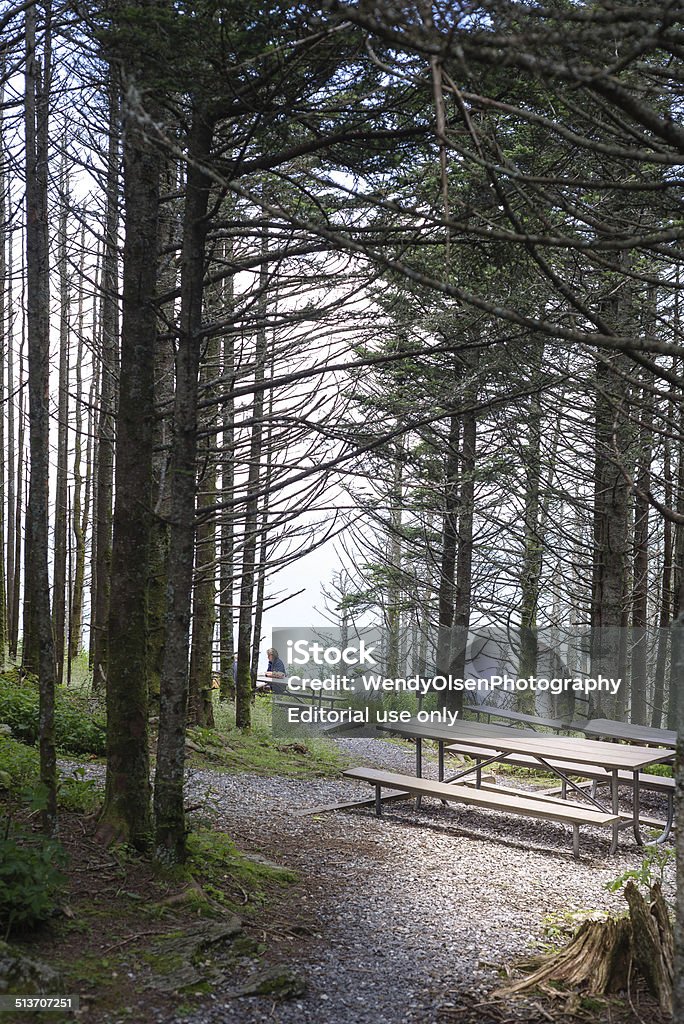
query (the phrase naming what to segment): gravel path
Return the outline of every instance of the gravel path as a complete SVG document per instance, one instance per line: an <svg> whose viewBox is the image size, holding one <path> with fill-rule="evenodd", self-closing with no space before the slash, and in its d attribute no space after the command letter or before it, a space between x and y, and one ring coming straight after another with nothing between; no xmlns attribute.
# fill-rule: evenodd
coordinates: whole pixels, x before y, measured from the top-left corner
<svg viewBox="0 0 684 1024"><path fill-rule="evenodd" d="M308 942L293 967L310 981L305 997L277 1004L264 997L232 997L230 990L216 989L214 1001L182 1018L183 1024L255 1024L263 1021L299 1024L435 1024L464 995L486 994L500 983L499 967L513 964L522 954L540 948L546 914L592 909L622 908L623 898L608 892L604 884L642 860L630 834L623 833L619 855L608 856L608 830L582 829L580 863L572 859L571 834L567 826L428 801L417 811L413 801L391 805L382 819L376 819L372 809L299 817L292 810L369 796L370 787L337 779L308 781L194 771L188 782L192 798L207 796L209 805L217 808L217 824L243 846L300 871L307 882L301 909L313 922L320 946ZM354 760L397 770L414 771L414 754L397 745L373 739L341 739L337 742ZM181 1024L177 1017L163 1024Z"/></svg>

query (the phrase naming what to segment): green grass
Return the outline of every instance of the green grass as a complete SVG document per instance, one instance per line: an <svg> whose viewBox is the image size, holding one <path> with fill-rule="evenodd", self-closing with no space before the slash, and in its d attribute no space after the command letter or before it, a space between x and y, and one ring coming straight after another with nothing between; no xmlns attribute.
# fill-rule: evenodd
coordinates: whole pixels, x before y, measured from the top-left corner
<svg viewBox="0 0 684 1024"><path fill-rule="evenodd" d="M266 776L281 776L295 778L336 777L349 763L332 741L318 738L300 739L296 741L272 736L271 717L271 696L257 696L252 712L252 730L246 733L236 728L234 703L216 701L214 707L216 730L193 728L189 730L189 739L202 751L189 750L190 764L232 773L249 772Z"/></svg>

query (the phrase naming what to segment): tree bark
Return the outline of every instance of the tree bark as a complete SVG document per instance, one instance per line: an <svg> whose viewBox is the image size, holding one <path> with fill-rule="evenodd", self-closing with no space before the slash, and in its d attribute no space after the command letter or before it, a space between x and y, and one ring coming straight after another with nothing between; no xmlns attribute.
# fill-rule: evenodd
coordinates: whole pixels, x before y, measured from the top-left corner
<svg viewBox="0 0 684 1024"><path fill-rule="evenodd" d="M50 8L46 4L45 11L42 61L37 54L37 10L34 4L26 10L25 135L26 147L26 282L30 448L29 509L30 557L26 574L30 627L25 664L38 673L40 690L39 730L40 758L40 775L46 798L42 814L44 830L51 835L57 827L56 793L56 757L54 741L54 702L56 675L54 642L51 619L48 564L49 468L49 248L47 194L48 156L48 101L51 71Z"/></svg>
<svg viewBox="0 0 684 1024"><path fill-rule="evenodd" d="M104 839L127 842L141 850L149 846L151 829L148 737L147 592L150 551L154 406L154 374L156 339L156 309L154 303L157 276L160 157L128 103L123 106L125 235L119 407L116 426L116 457L111 580L108 626L107 712L108 716L106 790L100 833Z"/></svg>
<svg viewBox="0 0 684 1024"><path fill-rule="evenodd" d="M69 180L65 166L61 176L62 203L59 221L59 271L60 295L58 428L55 506L53 588L53 623L57 680L60 685L63 680L66 625L68 494L68 427L69 405L69 283L67 247L68 207Z"/></svg>
<svg viewBox="0 0 684 1024"><path fill-rule="evenodd" d="M108 86L108 143L104 248L101 279L100 362L100 408L97 432L97 481L94 511L95 551L95 581L94 616L91 626L93 633L93 690L103 690L107 680L109 647L108 626L112 571L112 513L114 470L114 453L118 336L118 284L119 166L119 95L117 76L110 70Z"/></svg>
<svg viewBox="0 0 684 1024"><path fill-rule="evenodd" d="M201 168L211 149L213 127L199 109L195 109L188 147L188 159L181 268L181 303L176 360L176 387L174 405L174 432L170 503L171 517L168 563L168 589L166 639L163 663L159 731L154 796L156 857L165 863L183 862L186 854L183 794L188 688L188 653L195 528L195 500L197 457L197 401L201 338L204 267L210 182Z"/></svg>
<svg viewBox="0 0 684 1024"><path fill-rule="evenodd" d="M265 260L268 244L267 228L263 224L261 247L262 262L260 268L258 310L259 319L256 335L254 380L256 388L253 405L253 425L251 434L244 525L244 536L239 608L236 695L236 726L245 731L251 728L251 700L252 696L251 657L253 608L256 551L258 526L258 499L257 494L260 484L260 462L262 451L264 392L259 386L263 383L266 353L266 331L265 324L268 282L268 268Z"/></svg>

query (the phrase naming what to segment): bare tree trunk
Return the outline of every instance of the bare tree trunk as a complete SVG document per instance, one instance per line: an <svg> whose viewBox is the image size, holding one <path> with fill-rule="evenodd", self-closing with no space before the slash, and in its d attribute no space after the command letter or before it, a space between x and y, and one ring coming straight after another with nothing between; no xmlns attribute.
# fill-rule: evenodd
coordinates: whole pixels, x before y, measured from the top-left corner
<svg viewBox="0 0 684 1024"><path fill-rule="evenodd" d="M444 504L442 528L442 543L438 597L438 617L437 674L447 676L450 670L450 656L454 609L455 574L458 539L458 509L459 505L458 480L461 417L452 413L449 423L449 430L444 477Z"/></svg>
<svg viewBox="0 0 684 1024"><path fill-rule="evenodd" d="M85 228L82 226L78 292L77 343L75 374L75 431L73 472L74 482L72 516L72 526L74 538L74 567L70 615L68 659L70 664L77 657L81 647L81 639L85 566L85 532L87 521L83 523L85 507L82 502L83 482L82 467L83 429L83 392L82 363L84 347L84 314Z"/></svg>
<svg viewBox="0 0 684 1024"><path fill-rule="evenodd" d="M69 280L67 256L67 228L69 181L65 165L61 175L61 206L59 222L59 266L60 300L58 432L55 508L53 587L53 623L57 682L61 685L63 678L66 623L66 604L68 465L69 367Z"/></svg>
<svg viewBox="0 0 684 1024"><path fill-rule="evenodd" d="M154 301L157 271L160 158L133 110L126 104L123 110L125 228L119 410L116 427L117 442L111 578L108 629L107 714L108 718L105 802L101 819L101 834L104 839L128 842L140 850L148 847L151 838L148 734L147 593L150 552L154 407L154 376L157 316Z"/></svg>
<svg viewBox="0 0 684 1024"><path fill-rule="evenodd" d="M634 500L634 546L633 569L632 624L631 721L636 724L645 725L647 721L648 602L649 536L649 504L647 495L651 485L652 437L652 415L651 398L644 389L642 397L644 407L641 416L636 478L637 490Z"/></svg>
<svg viewBox="0 0 684 1024"><path fill-rule="evenodd" d="M541 443L542 413L539 393L535 392L530 398L528 417L528 436L525 454L525 486L524 552L521 579L521 603L520 650L518 674L522 679L536 674L538 657L537 614L542 567L543 548L540 533ZM544 356L544 343L533 341L533 355L530 367L532 374L537 375L542 368ZM534 691L528 690L518 696L518 706L521 711L534 714L536 702Z"/></svg>
<svg viewBox="0 0 684 1024"><path fill-rule="evenodd" d="M205 436L199 446L199 464L197 506L198 524L196 532L195 557L195 573L193 593L192 638L189 678L188 722L209 728L214 728L212 696L213 642L216 613L216 520L211 510L217 499L217 464L215 452L216 407L214 403L202 417L202 425ZM219 338L215 336L209 340L200 373L200 386L204 396L209 397L209 382L218 376L219 364Z"/></svg>
<svg viewBox="0 0 684 1024"><path fill-rule="evenodd" d="M176 388L174 406L174 433L171 490L171 520L168 565L168 596L166 638L163 666L154 796L156 856L163 862L182 862L185 858L185 822L183 800L183 780L188 689L188 653L195 528L195 501L197 458L197 409L202 317L203 285L210 183L201 168L211 149L213 129L200 110L194 109L189 145L181 267L181 305L176 358Z"/></svg>
<svg viewBox="0 0 684 1024"><path fill-rule="evenodd" d="M258 500L257 495L260 485L260 472L262 445L264 394L260 386L263 382L266 356L266 331L265 322L267 306L268 270L265 258L268 246L268 228L263 224L261 247L262 260L259 279L258 321L255 351L255 391L253 407L253 423L251 436L244 527L244 536L238 630L238 656L236 690L236 726L247 731L251 726L251 701L252 693L251 662L252 622L258 518Z"/></svg>
<svg viewBox="0 0 684 1024"><path fill-rule="evenodd" d="M386 616L387 634L387 676L395 678L400 675L400 657L402 548L401 528L402 524L403 480L403 438L398 443L391 459L392 471L392 485L390 499L391 504L390 523L387 606Z"/></svg>
<svg viewBox="0 0 684 1024"><path fill-rule="evenodd" d="M7 641L10 658L16 658L16 638L13 645L12 637L18 637L18 623L15 631L15 624L18 619L18 600L14 597L15 575L18 571L15 561L16 482L19 469L15 444L15 402L13 308L12 276L10 272L7 284L7 312L8 320L6 333L7 385L8 402L7 417L7 530L6 562L7 570ZM10 233L8 241L8 264L11 272L13 260L12 238ZM0 146L0 160L4 158ZM4 236L2 243L4 249Z"/></svg>
<svg viewBox="0 0 684 1024"><path fill-rule="evenodd" d="M108 91L109 106L105 230L101 285L102 290L100 334L101 367L100 412L97 433L98 447L96 501L94 508L95 554L95 583L94 618L91 624L93 635L93 690L103 689L106 683L108 663L108 623L111 592L112 560L112 513L114 466L114 426L115 422L118 334L118 236L119 214L118 204L119 142L119 101L117 76L110 71Z"/></svg>
<svg viewBox="0 0 684 1024"><path fill-rule="evenodd" d="M220 679L220 698L224 700L235 697L233 613L234 563L234 511L232 505L234 494L234 453L233 448L235 439L234 422L233 376L235 367L233 334L228 330L223 340L222 376L227 383L228 389L223 405L222 420L221 471L221 500L224 507L221 520L220 533L219 617ZM224 307L233 305L233 279L229 277L224 290Z"/></svg>
<svg viewBox="0 0 684 1024"><path fill-rule="evenodd" d="M592 676L622 677L622 694L627 690L625 624L628 535L629 489L621 470L616 463L614 437L619 445L620 456L626 455L624 412L622 403L625 396L624 383L613 373L610 364L617 356L596 363L594 558L591 610L592 645L591 666ZM589 717L612 717L616 710L592 694Z"/></svg>
<svg viewBox="0 0 684 1024"><path fill-rule="evenodd" d="M31 632L27 651L29 667L38 672L40 687L40 774L47 798L42 818L44 830L51 835L56 830L56 758L54 740L55 653L50 606L48 562L49 468L49 251L47 197L48 125L48 101L51 69L50 8L46 4L42 62L37 55L37 10L33 4L26 12L25 130L26 152L26 226L28 369L31 465L29 491L30 562L27 566L26 579Z"/></svg>
<svg viewBox="0 0 684 1024"><path fill-rule="evenodd" d="M18 390L18 403L17 414L18 424L16 478L16 503L14 519L14 554L13 561L14 565L12 602L13 612L9 642L9 651L11 659L16 659L18 652L20 596L21 571L22 529L24 478L24 446L25 428L23 378L24 371L23 344L23 339L19 351L18 377L21 384Z"/></svg>
<svg viewBox="0 0 684 1024"><path fill-rule="evenodd" d="M174 356L172 339L161 336L158 340L155 370L155 391L156 415L153 464L154 519L152 526L152 546L148 600L149 604L148 619L149 671L151 712L157 714L160 697L166 629L166 602L169 537L169 469L172 432L171 412L174 394ZM169 256L160 260L159 289L163 292L176 288L178 274L173 246L177 241L176 207L170 202L164 202L160 211L160 235L162 247L168 246L174 258ZM177 161L167 159L162 176L162 191L169 195L175 193L181 186Z"/></svg>
<svg viewBox="0 0 684 1024"><path fill-rule="evenodd" d="M9 393L9 404L13 403L13 396L5 388L5 366L9 362L11 325L11 303L6 303L7 289L6 237L8 229L4 153L0 145L0 393L5 398ZM5 417L3 408L0 412L0 669L4 669L7 649L7 597L5 555L5 520L6 476ZM5 61L0 57L0 140L3 135L5 85Z"/></svg>
<svg viewBox="0 0 684 1024"><path fill-rule="evenodd" d="M476 450L477 446L477 422L474 408L477 397L477 381L473 380L467 387L465 397L468 407L462 416L462 439L460 473L461 481L458 526L458 547L454 609L454 626L452 638L451 669L455 678L464 677L465 670L472 597L472 572ZM446 691L446 704L453 711L461 712L463 705L463 691ZM476 375L478 363L476 359L471 371Z"/></svg>
<svg viewBox="0 0 684 1024"><path fill-rule="evenodd" d="M269 539L268 535L269 521L269 490L271 485L273 469L273 453L272 449L273 429L272 419L274 396L274 389L270 387L268 402L268 423L266 437L266 461L264 477L264 485L266 489L262 504L261 519L261 534L259 546L259 566L257 578L251 664L252 685L256 688L256 680L258 672L258 665L265 594L265 588L268 566ZM273 378L273 360L271 360L270 373Z"/></svg>

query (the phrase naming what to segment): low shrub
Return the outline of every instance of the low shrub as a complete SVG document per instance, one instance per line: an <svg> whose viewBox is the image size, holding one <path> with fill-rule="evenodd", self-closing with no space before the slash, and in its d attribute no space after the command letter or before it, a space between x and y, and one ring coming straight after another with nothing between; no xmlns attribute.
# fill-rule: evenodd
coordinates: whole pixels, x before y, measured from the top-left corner
<svg viewBox="0 0 684 1024"><path fill-rule="evenodd" d="M4 735L0 735L0 794L4 791L13 798L17 798L26 788L34 785L39 778L39 758L38 751L33 748Z"/></svg>
<svg viewBox="0 0 684 1024"><path fill-rule="evenodd" d="M12 931L32 928L46 920L54 913L57 897L65 881L61 868L66 864L66 856L62 847L54 841L5 838L0 840L0 924L5 940Z"/></svg>
<svg viewBox="0 0 684 1024"><path fill-rule="evenodd" d="M56 693L55 708L55 740L57 748L66 753L104 755L106 751L105 719L101 711L93 710L82 695L60 690ZM9 725L14 738L32 746L37 742L39 734L39 693L31 681L18 682L6 676L0 676L0 722Z"/></svg>

